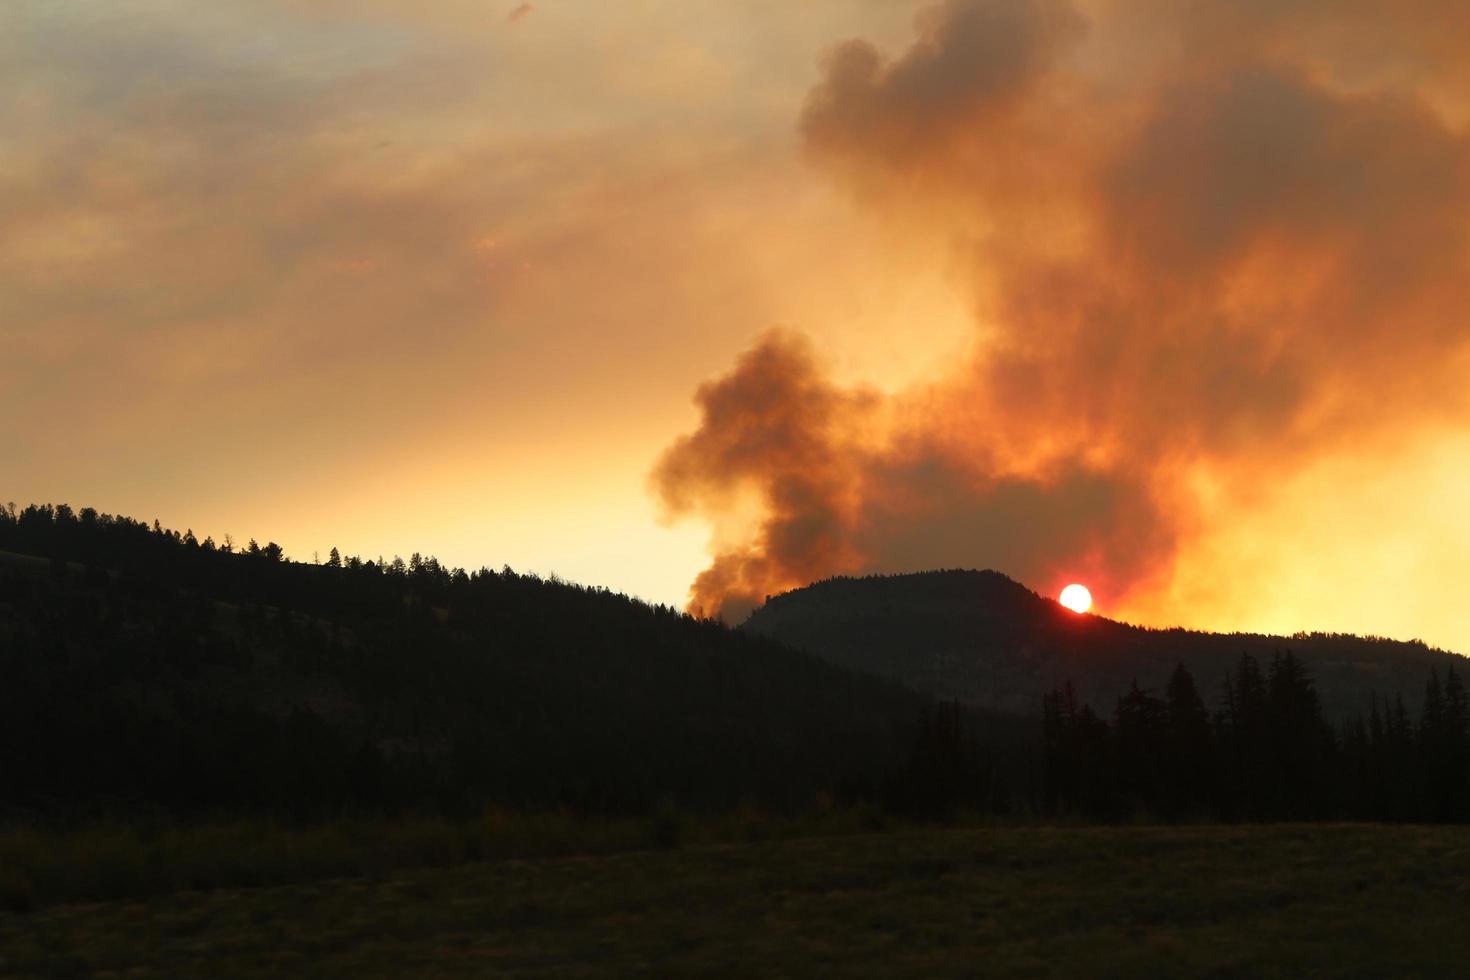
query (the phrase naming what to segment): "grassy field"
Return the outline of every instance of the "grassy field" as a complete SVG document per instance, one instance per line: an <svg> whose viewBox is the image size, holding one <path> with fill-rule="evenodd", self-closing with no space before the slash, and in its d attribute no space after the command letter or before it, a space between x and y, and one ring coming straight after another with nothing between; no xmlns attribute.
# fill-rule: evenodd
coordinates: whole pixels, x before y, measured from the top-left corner
<svg viewBox="0 0 1470 980"><path fill-rule="evenodd" d="M1470 975L1470 829L1300 825L1274 827L937 829L740 844L701 845L599 856L509 860L294 885L178 892L144 900L62 905L0 916L0 974L7 976L625 976L629 975L1070 976L1346 977Z"/></svg>

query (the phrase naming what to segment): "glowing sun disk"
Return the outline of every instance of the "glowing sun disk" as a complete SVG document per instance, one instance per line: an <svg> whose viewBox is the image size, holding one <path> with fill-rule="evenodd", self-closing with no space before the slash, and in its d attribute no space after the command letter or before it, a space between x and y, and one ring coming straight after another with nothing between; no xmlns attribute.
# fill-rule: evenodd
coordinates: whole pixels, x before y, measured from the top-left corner
<svg viewBox="0 0 1470 980"><path fill-rule="evenodd" d="M1061 591L1059 598L1060 604L1076 613L1086 613L1092 605L1092 598L1089 590L1083 585L1074 583L1067 586Z"/></svg>

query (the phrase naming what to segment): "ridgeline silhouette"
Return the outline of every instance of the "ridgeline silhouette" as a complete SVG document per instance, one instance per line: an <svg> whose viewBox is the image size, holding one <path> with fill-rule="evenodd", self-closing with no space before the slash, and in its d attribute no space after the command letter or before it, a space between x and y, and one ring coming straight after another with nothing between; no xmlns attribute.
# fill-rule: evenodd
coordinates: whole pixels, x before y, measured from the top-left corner
<svg viewBox="0 0 1470 980"><path fill-rule="evenodd" d="M1182 663L1208 693L1218 691L1243 652L1263 663L1288 650L1313 675L1326 717L1338 722L1367 712L1373 697L1402 697L1411 710L1418 711L1430 669L1444 672L1464 658L1418 642L1322 633L1277 636L1134 627L1095 615L1076 615L995 571L948 570L901 575L830 579L774 597L753 612L741 628L808 651L838 665L888 676L930 695L1008 713L1037 714L1042 692L1069 681L1079 702L1104 713L1134 683L1161 690L1177 665Z"/></svg>
<svg viewBox="0 0 1470 980"><path fill-rule="evenodd" d="M1470 820L1470 710L1454 657L1416 645L1338 637L1309 638L1263 662L1249 651L1280 639L1148 631L1063 612L997 573L949 573L826 582L770 602L740 631L598 589L504 571L447 569L433 558L364 561L332 550L324 564L290 562L274 542L242 548L86 509L8 506L0 516L0 819L55 822L147 813L189 818L239 814L318 819L356 813L474 813L486 805L583 813L655 813L666 804L697 810L796 809L824 799L878 805L920 819L975 812L1120 818ZM1363 711L1336 717L1324 710L1323 674L1363 685ZM991 704L1022 709L1007 716L964 701L989 690ZM1166 656L1174 658L1160 697L1151 687ZM762 635L785 636L840 666ZM1417 669L1419 698L1398 690ZM1128 680L1106 694L1102 686L1132 670ZM1213 667L1197 684L1191 662Z"/></svg>
<svg viewBox="0 0 1470 980"><path fill-rule="evenodd" d="M1429 672L1422 711L1416 724L1401 699L1373 700L1368 711L1334 728L1325 720L1311 675L1301 661L1289 653L1274 656L1267 670L1245 653L1224 680L1215 711L1210 712L1187 669L1176 666L1162 698L1135 685L1115 703L1111 724L1077 699L1070 684L1054 690L1043 699L1043 794L1039 811L1107 821L1137 819L1254 821L1352 819L1391 822L1466 822L1470 817L1470 702L1455 666Z"/></svg>
<svg viewBox="0 0 1470 980"><path fill-rule="evenodd" d="M909 753L926 700L889 681L838 668L777 643L610 592L512 572L448 570L433 558L368 562L333 551L324 565L289 562L275 543L232 548L139 521L65 507L0 508L0 812L105 813L153 807L176 813L254 811L310 815L363 810L431 809L470 812L487 803L524 808L568 807L581 811L646 811L665 799L686 807L795 806L819 794L870 793Z"/></svg>

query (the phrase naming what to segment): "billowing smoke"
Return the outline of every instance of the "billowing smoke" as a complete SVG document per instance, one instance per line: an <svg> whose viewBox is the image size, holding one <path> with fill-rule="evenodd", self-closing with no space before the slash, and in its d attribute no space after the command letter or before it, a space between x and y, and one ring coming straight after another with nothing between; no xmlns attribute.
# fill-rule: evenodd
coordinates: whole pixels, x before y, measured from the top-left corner
<svg viewBox="0 0 1470 980"><path fill-rule="evenodd" d="M1043 588L1062 575L1086 576L1114 596L1158 585L1182 542L1212 517L1204 484L1233 493L1283 477L1325 452L1436 413L1461 417L1470 319L1470 145L1456 113L1470 105L1464 70L1424 21L1464 19L1460 5L1291 2L1101 3L1085 11L1061 0L949 0L918 15L913 46L891 57L856 39L832 49L799 120L811 163L889 221L909 223L956 244L976 322L970 358L950 375L897 395L848 390L830 381L807 343L785 332L762 337L728 375L700 387L701 426L666 450L652 481L670 515L699 515L716 529L716 557L692 587L691 606L735 620L766 595L835 573L963 566L993 566Z"/></svg>

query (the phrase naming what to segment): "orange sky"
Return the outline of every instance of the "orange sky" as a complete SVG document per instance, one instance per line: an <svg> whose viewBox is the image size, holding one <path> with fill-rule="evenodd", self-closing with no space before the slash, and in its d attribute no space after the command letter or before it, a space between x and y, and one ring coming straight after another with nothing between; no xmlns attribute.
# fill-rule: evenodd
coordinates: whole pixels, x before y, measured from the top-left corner
<svg viewBox="0 0 1470 980"><path fill-rule="evenodd" d="M1099 611L1164 625L1375 632L1470 649L1470 606L1459 595L1470 549L1466 269L1468 74L1453 39L1470 27L1458 3L1201 1L1188 7L1155 0L1055 0L561 3L377 2L21 2L7 7L0 57L0 496L98 507L218 536L275 538L297 559L335 546L372 557L421 551L462 566L511 564L681 604L700 570L735 555L752 593L835 571L993 565L1047 591L1073 572L1090 578ZM774 366L830 402L832 417L778 464L767 457L772 412L732 436L693 395L707 381L768 410L772 395L737 360L780 325ZM678 457L681 432L704 442Z"/></svg>

